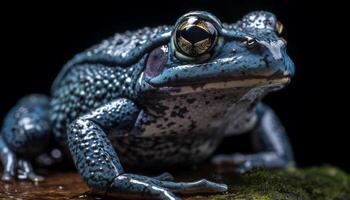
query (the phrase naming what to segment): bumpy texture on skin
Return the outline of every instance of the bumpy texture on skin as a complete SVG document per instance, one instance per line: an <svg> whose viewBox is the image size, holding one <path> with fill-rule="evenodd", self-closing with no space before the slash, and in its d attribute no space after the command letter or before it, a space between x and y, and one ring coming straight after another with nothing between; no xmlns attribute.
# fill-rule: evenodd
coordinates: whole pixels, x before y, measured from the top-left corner
<svg viewBox="0 0 350 200"><path fill-rule="evenodd" d="M77 55L70 61L65 65L53 84L52 90L55 90L60 84L62 80L67 74L69 72L70 68L78 64L85 63L98 63L105 64L111 66L127 67L134 63L139 61L139 59L152 49L155 47L167 42L169 40L172 29L167 26L162 26L155 28L146 28L135 31L128 31L123 34L117 33L112 37L103 41L99 45L94 46L82 53Z"/></svg>
<svg viewBox="0 0 350 200"><path fill-rule="evenodd" d="M4 128L2 132L2 136L4 140L9 146L12 149L16 149L16 154L30 154L35 155L41 152L45 146L41 145L48 142L50 129L51 129L50 125L49 116L47 112L49 107L49 100L47 97L40 95L32 95L22 99L12 110L11 110L7 119L4 123Z"/></svg>
<svg viewBox="0 0 350 200"><path fill-rule="evenodd" d="M134 99L134 94L133 89L136 83L134 80L139 76L141 66L143 62L141 62L127 68L123 68L118 66L107 66L99 64L92 65L90 64L85 64L72 67L70 70L69 76L63 77L61 84L62 86L53 92L50 111L51 115L51 120L53 124L53 130L56 137L59 138L65 139L66 130L70 123L78 117L120 97L125 97L130 99Z"/></svg>
<svg viewBox="0 0 350 200"><path fill-rule="evenodd" d="M147 28L116 35L78 55L65 65L53 84L51 98L41 97L36 101L26 99L20 102L6 118L0 141L0 157L5 167L6 179L10 179L17 173L15 169L17 161L19 167L23 166L28 172L26 177L36 179L32 171L29 161L21 159L30 155L27 149L40 149L37 153L42 151L43 145L30 148L43 138L50 138L64 150L68 147L74 162L80 174L92 189L113 194L157 197L163 199L177 199L173 193L223 192L228 186L204 180L186 183L177 183L171 180L166 180L125 173L122 165L145 168L155 166L160 167L178 164L198 164L210 156L225 136L249 132L256 135L263 151L250 155L240 155L236 154L215 157L213 161L218 165L228 163L236 165L237 171L244 172L255 167L283 167L293 163L293 156L284 130L270 109L258 102L263 96L286 85L294 73L294 65L286 53L286 43L278 35L276 28L277 19L273 14L266 12L253 12L244 17L243 20L231 25L223 24L214 16L206 12L192 12L180 18L174 27L166 26L155 28ZM217 32L213 47L206 50L198 57L189 58L181 54L174 43L174 33L185 16L210 23ZM15 130L23 124L24 134ZM197 37L196 32L185 37ZM51 129L54 136L49 137ZM35 129L25 128L29 125ZM34 141L30 138L40 137Z"/></svg>
<svg viewBox="0 0 350 200"><path fill-rule="evenodd" d="M105 133L113 131L118 132L125 131L129 127L125 127L125 124L130 124L129 121L133 119L138 112L138 110L134 104L129 100L125 99L119 99L102 107L91 113L85 115L74 122L72 124L69 129L68 138L68 144L77 168L90 187L97 189L104 189L108 188L110 183L119 175L124 172L117 155L109 142Z"/></svg>

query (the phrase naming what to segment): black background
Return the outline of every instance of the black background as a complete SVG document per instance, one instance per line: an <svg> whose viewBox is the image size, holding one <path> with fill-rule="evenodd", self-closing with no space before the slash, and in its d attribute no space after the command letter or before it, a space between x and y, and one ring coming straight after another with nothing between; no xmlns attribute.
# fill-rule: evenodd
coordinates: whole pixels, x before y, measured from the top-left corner
<svg viewBox="0 0 350 200"><path fill-rule="evenodd" d="M266 10L274 12L285 25L288 35L288 51L296 65L296 75L291 84L283 90L269 95L264 101L274 108L280 117L287 130L293 146L298 164L302 166L329 164L336 165L350 172L349 153L349 106L346 95L349 91L347 73L348 47L346 43L348 39L345 30L348 26L342 12L328 1L325 5L317 1L308 4L301 2L289 0L263 1L222 1L205 0L201 1L177 1L147 2L129 1L121 3L83 3L79 5L65 4L30 4L16 3L6 6L2 6L1 19L1 38L0 103L0 120L19 98L29 93L49 93L51 83L59 71L62 65L75 54L117 32L149 26L155 26L163 24L173 24L179 16L188 11L195 10L206 10L212 12L223 22L234 22L248 12L256 10Z"/></svg>

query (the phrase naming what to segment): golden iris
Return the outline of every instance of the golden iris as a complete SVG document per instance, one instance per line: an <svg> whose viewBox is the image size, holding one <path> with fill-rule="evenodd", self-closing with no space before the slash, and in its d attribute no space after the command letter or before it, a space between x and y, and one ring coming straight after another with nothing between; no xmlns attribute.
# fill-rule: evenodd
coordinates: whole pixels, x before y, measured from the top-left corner
<svg viewBox="0 0 350 200"><path fill-rule="evenodd" d="M279 21L277 21L275 26L277 27L275 27L277 32L279 35L282 34L284 28L283 24Z"/></svg>

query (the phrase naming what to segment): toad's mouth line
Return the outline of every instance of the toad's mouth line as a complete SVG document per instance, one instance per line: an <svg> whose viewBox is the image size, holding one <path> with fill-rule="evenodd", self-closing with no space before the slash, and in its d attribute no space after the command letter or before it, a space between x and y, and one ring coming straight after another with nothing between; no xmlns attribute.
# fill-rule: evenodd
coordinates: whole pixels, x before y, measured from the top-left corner
<svg viewBox="0 0 350 200"><path fill-rule="evenodd" d="M245 88L254 87L275 86L281 86L289 83L291 78L289 77L285 77L281 78L270 79L264 78L257 78L238 80L225 81L217 82L212 82L190 86L182 86L166 87L162 87L158 88L159 90L163 92L167 92L174 96L179 95L194 93L195 93L212 90L216 90L232 88Z"/></svg>

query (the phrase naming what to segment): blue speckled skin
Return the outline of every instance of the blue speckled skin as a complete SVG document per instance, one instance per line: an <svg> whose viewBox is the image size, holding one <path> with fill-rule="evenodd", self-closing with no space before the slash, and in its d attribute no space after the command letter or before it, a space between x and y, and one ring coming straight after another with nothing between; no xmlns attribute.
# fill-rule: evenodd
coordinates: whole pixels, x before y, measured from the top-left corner
<svg viewBox="0 0 350 200"><path fill-rule="evenodd" d="M5 120L0 139L0 157L4 167L3 181L17 176L37 181L43 179L34 173L30 163L35 157L44 152L49 140L58 143L63 151L68 148L75 164L79 172L89 186L95 191L121 197L148 197L164 199L177 199L173 192L178 193L219 192L227 190L227 186L205 180L186 183L174 182L170 174L165 173L157 177L149 177L126 173L121 165L145 168L179 165L197 164L210 157L225 136L250 132L260 151L255 154L247 155L238 154L213 156L212 162L218 165L231 163L239 173L255 167L284 167L293 163L292 151L283 127L271 109L258 101L267 93L281 88L287 84L294 73L294 65L286 53L286 43L279 35L280 25L275 16L268 12L251 12L241 20L233 24L224 24L208 12L191 12L179 18L174 27L170 26L143 29L116 35L76 56L65 65L53 84L51 97L32 95L23 99L10 111ZM196 57L183 54L178 48L179 43L175 34L183 21L195 17L211 23L215 29L217 34L213 47Z"/></svg>

